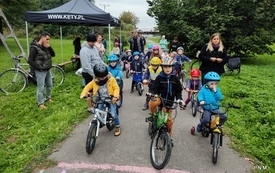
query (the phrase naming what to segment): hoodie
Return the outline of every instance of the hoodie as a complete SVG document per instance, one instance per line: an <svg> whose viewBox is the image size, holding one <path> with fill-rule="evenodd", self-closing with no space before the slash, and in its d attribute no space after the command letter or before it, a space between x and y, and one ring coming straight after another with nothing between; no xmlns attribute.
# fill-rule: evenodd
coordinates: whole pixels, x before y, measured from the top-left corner
<svg viewBox="0 0 275 173"><path fill-rule="evenodd" d="M82 72L87 73L92 76L94 75L93 69L96 63L97 64L101 63L106 64L102 61L101 57L99 57L97 48L93 46L92 47L88 45L87 41L86 41L82 44L80 52L80 59L82 67Z"/></svg>
<svg viewBox="0 0 275 173"><path fill-rule="evenodd" d="M183 89L179 80L178 77L172 74L168 75L164 74L164 72L160 72L160 73L156 78L153 84L152 93L153 94L157 94L161 96L163 98L170 101L178 100L178 99L182 100L182 94L181 94ZM165 105L170 106L172 106L173 105L167 104Z"/></svg>

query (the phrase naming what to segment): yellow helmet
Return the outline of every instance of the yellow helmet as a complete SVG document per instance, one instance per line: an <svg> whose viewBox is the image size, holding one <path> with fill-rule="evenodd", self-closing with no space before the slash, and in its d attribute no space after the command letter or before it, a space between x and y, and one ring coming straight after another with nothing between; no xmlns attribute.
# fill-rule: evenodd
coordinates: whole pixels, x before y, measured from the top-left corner
<svg viewBox="0 0 275 173"><path fill-rule="evenodd" d="M152 65L159 66L161 63L161 61L159 57L153 57L150 61L151 66Z"/></svg>

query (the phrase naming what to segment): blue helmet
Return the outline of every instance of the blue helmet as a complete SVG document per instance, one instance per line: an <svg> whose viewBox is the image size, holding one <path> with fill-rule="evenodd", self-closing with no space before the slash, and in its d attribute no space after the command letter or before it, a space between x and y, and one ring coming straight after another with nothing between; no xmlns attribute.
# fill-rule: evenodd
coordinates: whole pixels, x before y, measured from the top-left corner
<svg viewBox="0 0 275 173"><path fill-rule="evenodd" d="M207 81L220 81L221 79L219 74L215 72L211 71L211 72L206 73L204 77L204 80Z"/></svg>
<svg viewBox="0 0 275 173"><path fill-rule="evenodd" d="M153 48L153 44L150 43L149 45L148 43L148 47L146 48L151 49Z"/></svg>
<svg viewBox="0 0 275 173"><path fill-rule="evenodd" d="M133 56L140 55L140 52L136 51L133 53Z"/></svg>
<svg viewBox="0 0 275 173"><path fill-rule="evenodd" d="M118 61L118 59L117 55L113 54L111 54L110 56L109 54L108 61Z"/></svg>

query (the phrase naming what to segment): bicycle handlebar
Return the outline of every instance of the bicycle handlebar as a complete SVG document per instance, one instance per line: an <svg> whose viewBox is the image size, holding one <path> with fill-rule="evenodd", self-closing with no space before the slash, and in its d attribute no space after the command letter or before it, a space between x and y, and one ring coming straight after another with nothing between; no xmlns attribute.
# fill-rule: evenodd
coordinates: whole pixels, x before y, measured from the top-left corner
<svg viewBox="0 0 275 173"><path fill-rule="evenodd" d="M156 94L155 95L151 93L146 93L146 96L148 96L152 98L160 98L162 103L164 106L165 107L171 109L176 109L179 104L181 108L182 106L182 102L180 100L174 101L166 99ZM166 100L166 103L175 104L177 105L174 106L168 106L164 103Z"/></svg>

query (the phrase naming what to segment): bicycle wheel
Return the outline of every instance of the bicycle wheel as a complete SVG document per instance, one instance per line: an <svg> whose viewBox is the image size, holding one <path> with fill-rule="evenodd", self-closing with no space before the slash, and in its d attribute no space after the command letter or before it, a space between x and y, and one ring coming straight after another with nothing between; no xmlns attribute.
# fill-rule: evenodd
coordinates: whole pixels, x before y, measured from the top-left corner
<svg viewBox="0 0 275 173"><path fill-rule="evenodd" d="M143 92L143 86L141 85L144 85L140 82L138 82L137 85L138 94L141 96Z"/></svg>
<svg viewBox="0 0 275 173"><path fill-rule="evenodd" d="M131 74L129 69L127 69L126 72L126 78L129 78Z"/></svg>
<svg viewBox="0 0 275 173"><path fill-rule="evenodd" d="M187 76L187 75L185 71L183 69L181 72L181 83L183 88L185 89L187 85L187 79L188 81Z"/></svg>
<svg viewBox="0 0 275 173"><path fill-rule="evenodd" d="M55 65L53 65L51 69L50 69L52 77L53 82L53 86L59 86L63 84L65 79L65 74L64 70L60 67Z"/></svg>
<svg viewBox="0 0 275 173"><path fill-rule="evenodd" d="M91 154L94 148L96 141L97 126L97 122L95 121L93 121L90 126L88 132L86 142L86 152L89 154Z"/></svg>
<svg viewBox="0 0 275 173"><path fill-rule="evenodd" d="M107 116L107 121L106 126L109 131L113 130L115 126L115 122L114 122L113 118L109 112Z"/></svg>
<svg viewBox="0 0 275 173"><path fill-rule="evenodd" d="M197 59L191 63L190 70L195 69L199 69L199 68L201 64L201 63L200 59Z"/></svg>
<svg viewBox="0 0 275 173"><path fill-rule="evenodd" d="M219 140L220 135L219 133L215 133L213 134L212 145L213 149L212 156L212 160L213 164L216 164L217 162L218 154L219 144L220 138Z"/></svg>
<svg viewBox="0 0 275 173"><path fill-rule="evenodd" d="M17 69L13 68L11 69L9 69L0 74L0 87L1 91L7 94L15 93L20 92L24 90L27 84L28 80L25 74L21 71Z"/></svg>
<svg viewBox="0 0 275 173"><path fill-rule="evenodd" d="M152 166L156 169L162 169L166 166L170 159L172 147L171 143L171 139L168 133L163 130L160 130L153 136L150 148L150 157Z"/></svg>
<svg viewBox="0 0 275 173"><path fill-rule="evenodd" d="M196 117L197 111L197 101L193 99L192 102L192 106L191 110L192 108L192 113L193 117Z"/></svg>

